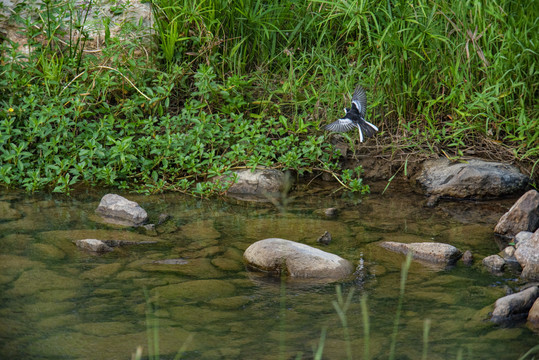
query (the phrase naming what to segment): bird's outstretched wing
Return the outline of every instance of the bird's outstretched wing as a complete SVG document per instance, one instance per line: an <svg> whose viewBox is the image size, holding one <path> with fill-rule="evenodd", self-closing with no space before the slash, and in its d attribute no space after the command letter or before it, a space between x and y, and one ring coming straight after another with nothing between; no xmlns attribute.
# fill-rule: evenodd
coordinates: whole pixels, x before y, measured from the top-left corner
<svg viewBox="0 0 539 360"><path fill-rule="evenodd" d="M346 132L351 130L357 127L352 120L346 118L342 119L339 119L323 127L326 130L337 132Z"/></svg>
<svg viewBox="0 0 539 360"><path fill-rule="evenodd" d="M355 105L361 115L365 116L367 105L367 98L366 93L364 89L361 85L358 85L355 90L352 97L352 104Z"/></svg>

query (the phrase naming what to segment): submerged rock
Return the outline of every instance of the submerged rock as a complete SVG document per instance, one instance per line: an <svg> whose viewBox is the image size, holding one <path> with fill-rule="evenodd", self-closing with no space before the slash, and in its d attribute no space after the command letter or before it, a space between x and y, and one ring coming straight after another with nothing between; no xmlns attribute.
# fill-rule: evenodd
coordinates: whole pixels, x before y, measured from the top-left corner
<svg viewBox="0 0 539 360"><path fill-rule="evenodd" d="M504 195L511 194L524 189L527 185L529 180L526 176L519 172L517 168L513 166L495 162L491 162L475 159L470 160L466 162L452 162L445 158L427 161L423 164L423 169L415 180L425 193L431 196L444 196L456 198L479 198L498 197Z"/></svg>
<svg viewBox="0 0 539 360"><path fill-rule="evenodd" d="M225 276L225 274L215 267L208 258L191 258L187 259L181 258L175 258L173 259L169 259L157 260L150 263L142 264L140 267L141 270L151 272L158 272L169 274L176 274L187 277L199 279L217 279Z"/></svg>
<svg viewBox="0 0 539 360"><path fill-rule="evenodd" d="M146 241L140 241L120 240L103 240L104 243L111 247L116 247L134 245L140 245L155 244L159 242L157 241L152 240Z"/></svg>
<svg viewBox="0 0 539 360"><path fill-rule="evenodd" d="M19 298L23 296L38 296L45 291L58 290L67 290L80 291L83 284L76 276L68 276L59 274L58 272L42 268L33 268L26 271L22 272L20 276L11 284L9 289L2 293L5 295Z"/></svg>
<svg viewBox="0 0 539 360"><path fill-rule="evenodd" d="M532 287L514 294L509 295L501 298L496 301L494 310L492 313L491 321L497 323L501 323L518 320L526 317L531 307L539 296L539 286L532 286Z"/></svg>
<svg viewBox="0 0 539 360"><path fill-rule="evenodd" d="M520 197L514 205L501 217L494 230L495 233L507 237L512 238L520 232L523 231L527 231L532 232L539 228L539 193L535 190L530 190Z"/></svg>
<svg viewBox="0 0 539 360"><path fill-rule="evenodd" d="M155 264L176 265L183 265L188 264L188 261L185 259L180 258L176 259L172 259L158 260L152 262Z"/></svg>
<svg viewBox="0 0 539 360"><path fill-rule="evenodd" d="M103 217L109 222L120 225L131 226L137 226L142 224L147 221L148 217L147 213L140 205L133 201L128 200L121 196L114 194L105 194L96 210L96 213Z"/></svg>
<svg viewBox="0 0 539 360"><path fill-rule="evenodd" d="M9 202L1 201L0 202L0 221L16 220L21 218L24 216L17 210L12 208L11 204Z"/></svg>
<svg viewBox="0 0 539 360"><path fill-rule="evenodd" d="M381 246L389 250L406 254L411 251L413 254L413 258L416 259L434 263L440 263L450 265L456 262L462 255L461 251L452 245L441 243L428 242L416 243L405 243L386 241L379 244Z"/></svg>
<svg viewBox="0 0 539 360"><path fill-rule="evenodd" d="M263 271L277 273L284 272L290 276L296 278L310 278L330 280L337 280L345 278L353 273L354 268L350 262L338 256L307 245L288 240L276 238L269 238L257 242L249 246L244 253L244 259L251 267Z"/></svg>
<svg viewBox="0 0 539 360"><path fill-rule="evenodd" d="M158 218L157 226L158 225L160 225L166 222L173 217L169 214L165 213L161 213Z"/></svg>
<svg viewBox="0 0 539 360"><path fill-rule="evenodd" d="M218 298L228 297L233 296L236 290L234 285L228 281L213 279L205 279L203 280L193 280L164 286L154 287L150 292L151 296L158 296L160 302L168 303L170 302L175 303L179 301L185 307L184 301L195 301L206 302Z"/></svg>
<svg viewBox="0 0 539 360"><path fill-rule="evenodd" d="M76 240L75 245L76 243L76 246L85 250L93 251L94 252L101 253L113 251L112 247L109 246L102 241L97 239L84 239L80 240Z"/></svg>

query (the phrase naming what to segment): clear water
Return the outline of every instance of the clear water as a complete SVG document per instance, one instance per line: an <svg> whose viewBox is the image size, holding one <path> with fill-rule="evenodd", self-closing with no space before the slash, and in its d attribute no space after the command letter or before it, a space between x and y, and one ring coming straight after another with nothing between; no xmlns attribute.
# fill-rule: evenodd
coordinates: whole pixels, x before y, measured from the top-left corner
<svg viewBox="0 0 539 360"><path fill-rule="evenodd" d="M483 270L479 260L500 250L491 231L497 220L514 200L479 203L443 203L433 209L422 207L423 197L409 192L406 187L395 183L391 187L395 191L382 195L375 184L372 195L364 197L334 195L321 189L292 199L285 206L245 203L229 200L200 200L175 194L154 196L124 195L146 209L154 223L162 212L172 216L159 234L144 234L104 223L93 213L105 191L80 192L69 198L57 195L31 195L10 191L0 192L0 359L130 359L137 347L142 346L144 357L148 356L148 340L157 336L160 359L172 359L185 343L182 359L279 359L312 358L323 328L327 331L323 359L346 359L348 344L355 359L363 359L365 345L360 298L366 295L370 322L369 350L372 359L387 359L399 295L400 271L404 256L388 252L376 244L382 240L409 242L436 241L453 244L463 251L472 250L476 261L472 268L459 263L451 269L442 269L413 262L408 276L396 346L397 359L420 359L423 351L423 332L425 320L430 319L428 359L492 359L516 359L539 342L536 334L523 323L509 328L496 326L485 320L495 300L518 285L517 276L511 273L495 276ZM275 279L245 270L242 260L243 251L256 240L279 237L308 244L339 255L359 265L357 277L341 284L344 294L354 291L347 317L350 339L348 343L333 303L336 299L336 285ZM78 249L72 241L86 238L136 240L158 240L158 244L125 246L103 255L91 254ZM319 246L315 240L327 230L334 239L328 247ZM152 263L157 259L187 259L184 265L164 265ZM319 210L330 207L340 208L339 216L329 220Z"/></svg>

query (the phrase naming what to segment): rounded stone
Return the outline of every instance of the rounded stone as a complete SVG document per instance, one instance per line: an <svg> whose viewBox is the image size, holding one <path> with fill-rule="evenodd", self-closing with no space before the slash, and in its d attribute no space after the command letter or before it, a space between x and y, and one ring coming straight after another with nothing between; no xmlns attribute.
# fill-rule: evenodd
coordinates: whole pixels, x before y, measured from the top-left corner
<svg viewBox="0 0 539 360"><path fill-rule="evenodd" d="M484 266L488 268L489 270L497 272L502 271L505 265L505 260L501 257L498 255L492 255L485 258L484 258L482 262Z"/></svg>
<svg viewBox="0 0 539 360"><path fill-rule="evenodd" d="M251 267L263 271L278 273L285 272L290 276L296 278L309 278L335 280L342 279L352 274L354 268L350 262L338 256L307 245L288 240L276 238L269 238L257 242L248 247L244 253L244 258Z"/></svg>
<svg viewBox="0 0 539 360"><path fill-rule="evenodd" d="M539 286L533 286L524 290L514 294L508 295L499 299L495 303L495 307L493 311L491 320L496 323L501 323L521 318L527 316L529 311L539 296Z"/></svg>
<svg viewBox="0 0 539 360"><path fill-rule="evenodd" d="M466 250L463 255L462 258L462 260L464 264L469 266L473 264L473 254L470 250Z"/></svg>

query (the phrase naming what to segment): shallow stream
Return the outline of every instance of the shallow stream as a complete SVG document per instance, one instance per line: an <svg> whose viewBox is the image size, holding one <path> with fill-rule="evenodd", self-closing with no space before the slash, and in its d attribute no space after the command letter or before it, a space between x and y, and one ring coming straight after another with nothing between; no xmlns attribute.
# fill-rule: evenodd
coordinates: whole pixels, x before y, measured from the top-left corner
<svg viewBox="0 0 539 360"><path fill-rule="evenodd" d="M515 199L487 202L442 202L435 209L423 207L424 197L408 191L405 185L393 183L385 194L380 194L385 184L374 184L370 196L337 195L323 189L285 200L286 205L256 204L227 200L200 200L176 194L149 196L122 194L147 210L153 223L162 212L172 216L156 235L104 224L94 211L105 191L89 190L68 196L0 191L0 359L129 359L140 345L147 357L148 341L157 336L160 359L172 359L185 343L182 359L295 359L299 353L303 359L311 359L325 329L324 359L346 359L348 344L355 360L364 358L365 342L360 298L366 295L370 327L369 350L372 359L388 359L399 293L400 271L405 256L392 253L376 245L381 240L405 242L436 241L474 252L475 264L469 268L460 262L453 268L441 269L413 261L407 280L396 346L397 359L422 359L424 322L430 320L428 359L516 359L539 342L537 335L523 324L508 328L496 326L485 320L494 301L519 284L516 275L509 273L497 277L482 269L481 258L500 251L491 229ZM332 303L336 298L336 285L277 279L246 271L242 258L243 251L253 242L270 237L278 237L305 243L344 257L358 266L355 278L340 283L345 296L354 291L347 317L349 341ZM72 242L84 238L136 240L158 240L157 244L122 246L102 256L82 251ZM334 238L329 246L318 245L315 240L328 230ZM334 218L324 217L323 208L337 207L340 213ZM183 259L179 264L155 264L154 260Z"/></svg>

